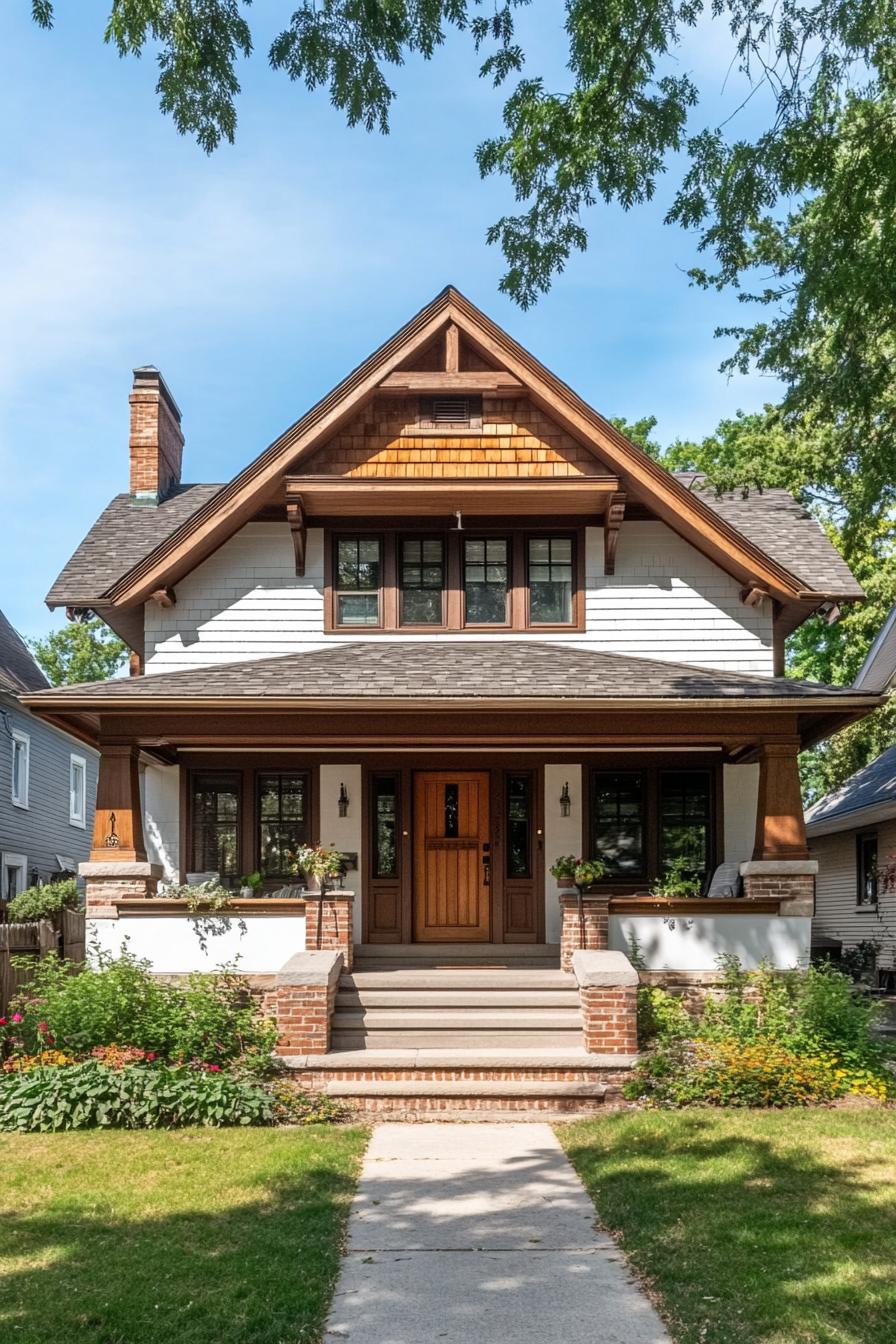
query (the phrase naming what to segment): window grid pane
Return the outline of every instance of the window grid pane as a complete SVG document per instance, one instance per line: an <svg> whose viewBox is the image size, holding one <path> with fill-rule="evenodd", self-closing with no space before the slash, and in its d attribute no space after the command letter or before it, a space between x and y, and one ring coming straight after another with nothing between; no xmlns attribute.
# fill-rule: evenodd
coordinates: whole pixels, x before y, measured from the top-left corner
<svg viewBox="0 0 896 1344"><path fill-rule="evenodd" d="M336 544L334 586L336 596L335 619L337 625L360 627L378 626L380 622L381 546L379 538L359 537L339 537Z"/></svg>
<svg viewBox="0 0 896 1344"><path fill-rule="evenodd" d="M607 876L625 878L638 878L646 875L644 778L642 772L595 772L592 777L592 808L591 843L592 857L602 860L606 866Z"/></svg>
<svg viewBox="0 0 896 1344"><path fill-rule="evenodd" d="M373 814L374 836L374 877L379 878L396 878L398 874L397 827L397 782L395 777L376 777L373 782L374 805Z"/></svg>
<svg viewBox="0 0 896 1344"><path fill-rule="evenodd" d="M532 802L531 791L532 782L531 775L509 776L507 784L507 814L506 825L507 835L506 858L507 878L529 878L532 874L531 849Z"/></svg>
<svg viewBox="0 0 896 1344"><path fill-rule="evenodd" d="M878 846L876 834L857 837L858 862L857 867L858 884L857 888L858 904L876 904L878 899Z"/></svg>
<svg viewBox="0 0 896 1344"><path fill-rule="evenodd" d="M506 624L509 584L508 544L506 538L486 538L482 539L464 539L464 597L465 619L467 624Z"/></svg>
<svg viewBox="0 0 896 1344"><path fill-rule="evenodd" d="M283 878L292 876L289 866L289 855L307 839L307 817L308 777L303 773L278 773L259 774L257 782L258 814L259 820L258 849L259 867L264 876Z"/></svg>
<svg viewBox="0 0 896 1344"><path fill-rule="evenodd" d="M234 776L208 773L194 776L192 788L192 872L217 872L223 881L237 877L240 800L240 781Z"/></svg>
<svg viewBox="0 0 896 1344"><path fill-rule="evenodd" d="M572 624L572 542L569 537L529 538L528 546L529 616L530 624Z"/></svg>
<svg viewBox="0 0 896 1344"><path fill-rule="evenodd" d="M404 625L439 625L443 624L444 547L441 539L405 538L400 542L400 622Z"/></svg>
<svg viewBox="0 0 896 1344"><path fill-rule="evenodd" d="M660 864L664 872L674 861L681 860L696 880L702 881L707 875L710 857L711 813L711 777L707 771L670 771L661 773L660 788Z"/></svg>

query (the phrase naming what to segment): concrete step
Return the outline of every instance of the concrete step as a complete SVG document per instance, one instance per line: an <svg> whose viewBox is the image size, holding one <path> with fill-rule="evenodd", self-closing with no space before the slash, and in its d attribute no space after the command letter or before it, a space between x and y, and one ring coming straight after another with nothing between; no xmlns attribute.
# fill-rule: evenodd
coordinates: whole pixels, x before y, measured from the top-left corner
<svg viewBox="0 0 896 1344"><path fill-rule="evenodd" d="M338 984L340 989L365 991L378 989L451 991L466 990L570 990L577 993L576 979L572 974L555 968L495 969L469 968L411 969L403 965L379 971L357 967L350 973L343 973Z"/></svg>
<svg viewBox="0 0 896 1344"><path fill-rule="evenodd" d="M322 1089L330 1096L340 1098L383 1097L435 1097L570 1098L602 1099L607 1093L607 1087L604 1083L530 1080L478 1080L456 1079L435 1081L395 1080L329 1080Z"/></svg>
<svg viewBox="0 0 896 1344"><path fill-rule="evenodd" d="M332 1020L332 1031L385 1028L394 1031L406 1029L422 1029L438 1031L473 1029L478 1031L523 1029L528 1030L557 1029L582 1030L582 1019L578 1005L572 1007L543 1009L492 1008L485 1010L478 1008L459 1008L448 1011L438 1007L429 1009L421 1008L410 1011L367 1009L360 1011L335 1011Z"/></svg>
<svg viewBox="0 0 896 1344"><path fill-rule="evenodd" d="M380 1009L398 1009L461 1008L480 1009L505 1008L538 1009L565 1008L579 1011L579 996L576 988L550 990L523 988L515 989L463 988L348 988L339 987L335 1003L336 1012L366 1011Z"/></svg>
<svg viewBox="0 0 896 1344"><path fill-rule="evenodd" d="M386 1029L334 1032L331 1039L331 1052L377 1050L440 1049L448 1051L500 1051L506 1049L525 1050L574 1050L582 1045L582 1030L531 1030L515 1031L491 1029L479 1032L472 1030L450 1030L440 1031L429 1028L404 1030Z"/></svg>
<svg viewBox="0 0 896 1344"><path fill-rule="evenodd" d="M429 1071L441 1073L448 1071L475 1072L477 1076L489 1071L529 1072L533 1071L592 1072L629 1070L638 1057L587 1053L580 1040L575 1046L555 1048L505 1048L494 1050L487 1045L470 1049L420 1048L370 1049L332 1051L323 1055L294 1056L287 1059L286 1066L293 1069L311 1069L318 1074L376 1070L426 1075Z"/></svg>

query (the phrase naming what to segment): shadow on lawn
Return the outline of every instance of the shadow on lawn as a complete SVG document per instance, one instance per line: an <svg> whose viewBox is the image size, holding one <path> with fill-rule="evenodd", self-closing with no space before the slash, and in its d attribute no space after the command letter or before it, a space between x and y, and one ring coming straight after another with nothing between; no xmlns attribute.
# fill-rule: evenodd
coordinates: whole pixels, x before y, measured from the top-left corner
<svg viewBox="0 0 896 1344"><path fill-rule="evenodd" d="M565 1137L566 1150L593 1197L602 1219L620 1238L634 1265L660 1290L677 1339L683 1344L773 1341L777 1344L892 1344L896 1337L896 1199L881 1184L881 1163L888 1165L891 1183L896 1159L896 1115L881 1111L862 1114L846 1155L813 1150L813 1139L839 1138L838 1119L833 1119L829 1136L820 1129L817 1112L801 1131L799 1115L762 1117L767 1124L780 1124L782 1132L770 1140L757 1135L748 1115L733 1122L694 1112L656 1117L655 1127L628 1125L626 1117L608 1117L588 1135L585 1126L571 1125ZM890 1135L886 1154L870 1151L877 1125ZM863 1140L869 1141L867 1155L855 1155Z"/></svg>
<svg viewBox="0 0 896 1344"><path fill-rule="evenodd" d="M247 1202L208 1211L187 1211L137 1219L103 1217L104 1191L64 1203L58 1199L48 1212L4 1216L0 1239L10 1266L0 1273L0 1339L21 1344L239 1344L296 1344L318 1340L338 1271L344 1217L355 1185L352 1177L321 1167L292 1178L258 1179L258 1195L247 1185ZM214 1198L214 1169L209 1172L211 1204Z"/></svg>

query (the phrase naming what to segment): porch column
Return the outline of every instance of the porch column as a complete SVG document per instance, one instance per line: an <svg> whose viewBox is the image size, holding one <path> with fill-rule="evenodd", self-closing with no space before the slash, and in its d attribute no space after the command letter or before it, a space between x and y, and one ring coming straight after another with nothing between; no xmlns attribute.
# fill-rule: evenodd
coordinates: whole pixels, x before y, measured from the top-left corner
<svg viewBox="0 0 896 1344"><path fill-rule="evenodd" d="M148 863L146 854L139 783L139 748L131 744L120 745L103 743L101 747L93 839L89 862L79 866L79 873L85 880L87 914L89 918L117 918L117 899L143 898L155 895L162 872L161 865Z"/></svg>
<svg viewBox="0 0 896 1344"><path fill-rule="evenodd" d="M759 759L760 768L755 843L752 857L753 861L808 860L810 856L806 839L798 763L799 742L794 740L786 743L763 743L760 748Z"/></svg>
<svg viewBox="0 0 896 1344"><path fill-rule="evenodd" d="M579 897L575 891L564 890L559 893L561 912L561 966L563 970L571 971L574 952L580 951L604 951L608 945L608 923L609 895L586 893L581 897L582 913L579 917Z"/></svg>
<svg viewBox="0 0 896 1344"><path fill-rule="evenodd" d="M325 951L341 953L345 970L351 972L353 961L353 910L354 892L341 890L328 892L321 897L311 891L306 898L305 940L307 953Z"/></svg>

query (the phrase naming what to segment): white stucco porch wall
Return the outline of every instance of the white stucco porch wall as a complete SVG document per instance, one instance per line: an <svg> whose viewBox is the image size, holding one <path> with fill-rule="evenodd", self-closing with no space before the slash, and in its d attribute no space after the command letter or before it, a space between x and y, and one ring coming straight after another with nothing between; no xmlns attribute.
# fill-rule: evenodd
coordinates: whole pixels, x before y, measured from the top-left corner
<svg viewBox="0 0 896 1344"><path fill-rule="evenodd" d="M305 918L303 914L283 916L219 916L205 922L207 929L213 926L220 931L206 935L206 950L201 947L194 918L183 915L87 920L87 949L94 945L116 956L126 945L130 954L150 961L153 972L174 974L195 971L211 971L221 966L235 964L241 974L273 974L295 953L305 949Z"/></svg>
<svg viewBox="0 0 896 1344"><path fill-rule="evenodd" d="M319 768L319 801L320 835L311 839L346 853L358 853L357 867L347 870L343 883L345 888L356 893L353 908L353 930L355 942L361 942L362 932L363 834L362 765L324 765ZM349 798L348 815L342 819L338 814L339 785L344 783Z"/></svg>
<svg viewBox="0 0 896 1344"><path fill-rule="evenodd" d="M141 791L144 813L144 834L148 860L164 867L163 882L176 884L179 878L180 816L180 766L147 766L141 773Z"/></svg>
<svg viewBox="0 0 896 1344"><path fill-rule="evenodd" d="M609 922L609 947L630 954L633 937L648 970L711 971L718 969L718 957L724 953L737 956L746 970L754 970L762 961L782 970L808 965L811 935L811 918L750 914L739 915L611 916Z"/></svg>
<svg viewBox="0 0 896 1344"><path fill-rule="evenodd" d="M547 943L560 943L560 910L555 879L550 874L549 869L558 856L570 854L580 856L582 848L583 769L581 765L548 765L544 769L544 800L545 934ZM569 782L570 812L568 817L561 816L559 802L563 785Z"/></svg>

